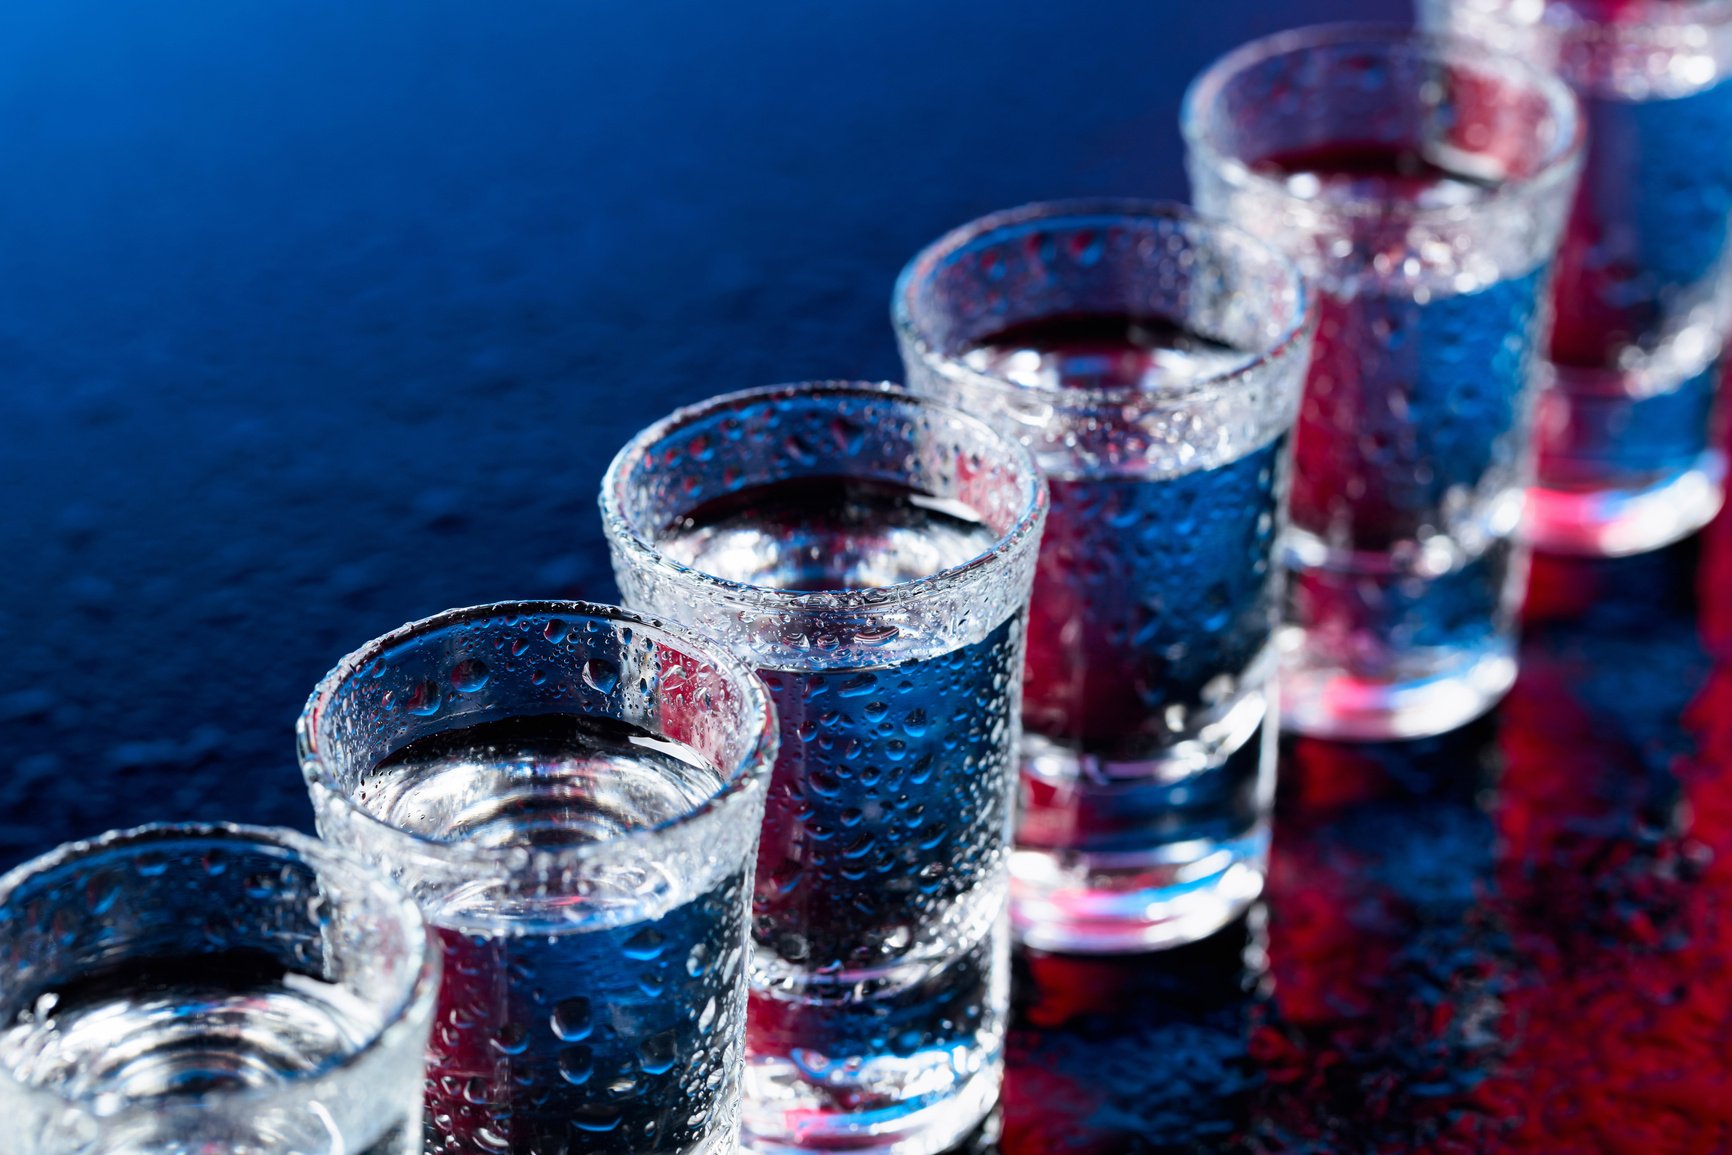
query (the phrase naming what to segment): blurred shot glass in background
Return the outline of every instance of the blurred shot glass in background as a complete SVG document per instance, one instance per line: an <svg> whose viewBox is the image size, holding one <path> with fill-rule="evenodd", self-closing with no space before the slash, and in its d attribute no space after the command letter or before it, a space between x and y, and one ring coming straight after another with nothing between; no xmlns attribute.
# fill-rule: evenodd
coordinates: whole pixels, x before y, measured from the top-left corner
<svg viewBox="0 0 1732 1155"><path fill-rule="evenodd" d="M1725 462L1712 426L1729 306L1728 227L1732 206L1732 3L1722 0L1424 0L1420 7L1429 25L1465 34L1558 70L1581 98L1588 140L1582 178L1557 262L1549 388L1537 416L1537 486L1530 491L1526 535L1540 548L1589 555L1624 555L1668 545L1706 524L1722 504Z"/></svg>
<svg viewBox="0 0 1732 1155"><path fill-rule="evenodd" d="M419 911L406 893L356 859L291 831L223 825L147 826L61 847L0 877L0 1148L10 1155L411 1155L420 1151L423 1063L440 962Z"/></svg>
<svg viewBox="0 0 1732 1155"><path fill-rule="evenodd" d="M1315 736L1380 739L1446 732L1491 707L1514 681L1516 628L1527 558L1517 539L1530 463L1529 430L1547 321L1551 269L1579 166L1582 132L1576 102L1556 77L1476 43L1375 26L1330 26L1281 34L1237 48L1192 82L1182 112L1194 198L1200 210L1229 219L1292 252L1319 295L1319 325L1299 419L1286 553L1291 570L1281 680L1284 725Z"/></svg>
<svg viewBox="0 0 1732 1155"><path fill-rule="evenodd" d="M450 611L380 638L347 657L317 688L298 727L301 758L321 834L390 870L422 903L443 947L444 973L427 1059L425 1151L431 1155L576 1152L613 1155L719 1155L737 1150L744 1019L749 879L776 737L769 699L757 677L712 643L616 608L572 602L525 602Z"/></svg>
<svg viewBox="0 0 1732 1155"><path fill-rule="evenodd" d="M724 639L769 682L781 725L781 749L769 796L755 883L745 1140L753 1152L816 1150L931 1155L952 1145L985 1117L999 1092L1008 1001L1007 868L1026 607L1047 492L1026 452L972 416L884 385L809 383L729 394L680 411L645 430L617 455L602 485L603 519L624 600Z"/></svg>
<svg viewBox="0 0 1732 1155"><path fill-rule="evenodd" d="M1297 270L1285 255L1236 228L1209 222L1180 207L1133 201L1077 201L1025 206L963 225L916 256L899 279L891 309L911 387L986 418L1030 448L1051 486L1051 509L1036 571L1024 676L1020 815L1012 870L1015 931L1035 948L1090 952L1139 950L1202 938L1245 910L1261 890L1267 865L1275 722L1269 691L1280 584L1277 556L1295 417L1314 318Z"/></svg>

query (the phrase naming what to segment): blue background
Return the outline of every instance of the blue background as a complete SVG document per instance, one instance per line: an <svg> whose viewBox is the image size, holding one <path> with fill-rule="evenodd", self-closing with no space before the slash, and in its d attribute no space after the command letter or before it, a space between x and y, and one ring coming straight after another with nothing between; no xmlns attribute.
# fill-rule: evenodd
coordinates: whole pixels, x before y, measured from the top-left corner
<svg viewBox="0 0 1732 1155"><path fill-rule="evenodd" d="M1087 2L626 0L247 0L7 0L0 21L0 493L0 863L115 824L192 817L307 823L290 731L305 694L341 654L398 623L454 605L541 595L613 596L593 503L600 472L621 440L673 406L722 390L809 377L898 375L885 310L894 273L922 243L977 213L1037 198L1094 192L1184 197L1176 105L1189 77L1233 43L1295 22L1406 11L1382 0L1091 0Z"/></svg>
<svg viewBox="0 0 1732 1155"><path fill-rule="evenodd" d="M147 820L197 817L308 823L291 726L312 684L345 652L409 618L492 598L613 594L593 504L600 471L628 434L676 405L727 389L814 376L896 374L886 303L895 272L921 244L973 215L1035 198L1095 193L1183 196L1176 105L1190 76L1233 43L1288 25L1344 16L1403 16L1405 0L505 0L5 0L0 5L0 660L0 866L69 837ZM1450 736L1388 746L1286 741L1267 906L1196 947L1108 961L1019 956L999 1155L1216 1155L1224 1151L1687 1155L1732 1149L1732 602L1732 514L1689 543L1615 564L1537 561L1517 686L1498 711Z"/></svg>

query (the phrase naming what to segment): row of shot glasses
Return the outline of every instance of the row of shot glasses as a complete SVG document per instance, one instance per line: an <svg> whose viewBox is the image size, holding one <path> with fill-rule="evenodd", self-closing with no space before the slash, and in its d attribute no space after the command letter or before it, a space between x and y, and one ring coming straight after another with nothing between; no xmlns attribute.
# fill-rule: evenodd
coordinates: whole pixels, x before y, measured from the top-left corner
<svg viewBox="0 0 1732 1155"><path fill-rule="evenodd" d="M1555 263L1576 270L1603 256L1620 159L1590 146L1582 197L1583 107L1555 72L1449 35L1339 26L1280 35L1233 52L1192 84L1183 115L1197 213L1143 201L1058 202L998 213L958 229L917 255L898 280L891 309L909 386L816 382L729 394L674 413L622 448L603 482L602 517L625 609L577 602L511 603L457 610L401 628L346 657L312 695L297 734L322 841L246 827L155 827L65 847L0 880L0 954L6 957L0 1091L20 1155L158 1152L703 1153L838 1150L934 1155L980 1125L999 1095L1013 936L1036 950L1094 953L1155 949L1208 936L1256 901L1267 869L1277 724L1336 738L1399 738L1450 730L1489 708L1514 680L1535 405L1549 379L1527 536L1550 546L1605 554L1652 547L1697 528L1720 503L1701 377L1718 365L1727 180L1697 196L1719 214L1712 259L1687 261L1646 233L1645 298L1597 333L1607 364L1588 367L1547 330ZM1721 66L1727 29L1601 28L1588 59L1572 49L1575 24L1522 24L1526 4L1460 0L1429 15L1554 64L1615 128L1617 105L1696 100L1664 78ZM1594 324L1575 281L1559 323Z"/></svg>

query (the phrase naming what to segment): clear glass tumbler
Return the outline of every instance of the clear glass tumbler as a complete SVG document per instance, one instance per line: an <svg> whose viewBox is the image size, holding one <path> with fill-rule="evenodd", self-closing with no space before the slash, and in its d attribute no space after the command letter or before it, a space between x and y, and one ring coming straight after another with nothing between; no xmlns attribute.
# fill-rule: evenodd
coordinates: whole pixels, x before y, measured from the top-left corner
<svg viewBox="0 0 1732 1155"><path fill-rule="evenodd" d="M783 732L756 872L745 1132L752 1151L875 1151L925 1155L947 1148L983 1118L998 1095L1007 1004L1006 878L1026 606L1047 496L1028 453L973 417L889 386L819 382L732 394L678 412L641 433L616 456L602 486L603 519L626 602L682 619L734 646L769 682Z"/></svg>
<svg viewBox="0 0 1732 1155"><path fill-rule="evenodd" d="M1675 541L1706 524L1723 502L1724 455L1714 442L1713 416L1731 295L1728 227L1732 214L1732 4L1724 0L1426 0L1420 6L1428 25L1465 34L1557 69L1580 97L1588 130L1583 176L1558 258L1549 367L1555 385L1543 395L1536 425L1539 465L1526 519L1526 536L1543 549L1602 556L1640 552Z"/></svg>
<svg viewBox="0 0 1732 1155"><path fill-rule="evenodd" d="M1280 585L1277 557L1294 423L1314 319L1294 263L1262 241L1173 205L1111 200L1029 205L966 224L918 254L899 278L891 309L912 388L987 417L1031 449L1051 486L1051 507L1034 582L1023 689L1022 800L1012 872L1017 935L1036 948L1093 952L1147 949L1202 938L1244 910L1261 890L1267 865L1275 726L1269 692Z"/></svg>
<svg viewBox="0 0 1732 1155"><path fill-rule="evenodd" d="M619 1155L716 1155L737 1150L744 1017L748 885L777 734L768 697L757 677L713 644L624 610L575 602L525 602L450 611L383 636L344 659L316 690L299 724L300 755L322 835L387 869L419 898L442 944L445 970L428 1056L425 1149L431 1155L565 1151Z"/></svg>
<svg viewBox="0 0 1732 1155"><path fill-rule="evenodd" d="M1531 465L1529 437L1552 266L1579 167L1582 132L1576 101L1558 78L1480 44L1377 26L1329 26L1281 34L1235 49L1194 81L1185 99L1183 122L1197 206L1289 248L1319 293L1319 326L1298 423L1287 551L1291 571L1282 675L1283 724L1310 734L1349 738L1395 738L1447 732L1490 707L1514 681L1516 626L1527 558L1515 540Z"/></svg>
<svg viewBox="0 0 1732 1155"><path fill-rule="evenodd" d="M5 1120L0 1149L14 1155L405 1155L420 1151L423 1063L439 973L438 956L421 915L407 894L356 859L291 831L225 825L147 826L61 847L0 877L0 1113Z"/></svg>

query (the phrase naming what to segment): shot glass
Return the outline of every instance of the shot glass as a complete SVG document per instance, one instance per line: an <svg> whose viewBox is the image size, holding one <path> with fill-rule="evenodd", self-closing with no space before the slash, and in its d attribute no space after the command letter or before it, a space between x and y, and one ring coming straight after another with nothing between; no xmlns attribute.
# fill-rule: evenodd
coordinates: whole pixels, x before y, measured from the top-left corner
<svg viewBox="0 0 1732 1155"><path fill-rule="evenodd" d="M168 1155L216 1151L263 1155L409 1155L420 1150L423 1058L433 1011L439 960L419 911L404 891L347 854L290 831L228 825L146 826L61 847L0 877L0 1112L7 1155Z"/></svg>
<svg viewBox="0 0 1732 1155"><path fill-rule="evenodd" d="M1426 0L1420 7L1428 25L1468 35L1557 69L1581 99L1588 134L1583 175L1558 257L1549 366L1553 386L1542 395L1536 426L1538 464L1525 524L1526 537L1545 550L1602 556L1636 553L1677 541L1707 523L1722 505L1725 464L1711 425L1730 306L1728 226L1732 203L1732 3L1718 0Z"/></svg>
<svg viewBox="0 0 1732 1155"><path fill-rule="evenodd" d="M895 286L891 311L911 387L986 417L1030 449L1049 481L1052 502L1034 582L1023 690L1020 815L1012 864L1015 933L1035 948L1089 953L1161 947L1205 937L1244 910L1261 890L1267 864L1275 730L1269 691L1279 587L1276 548L1289 469L1290 441L1313 326L1306 290L1288 258L1240 230L1203 220L1180 206L1105 199L1029 205L965 224L915 256Z"/></svg>
<svg viewBox="0 0 1732 1155"><path fill-rule="evenodd" d="M432 1155L526 1152L709 1155L737 1151L749 876L777 737L768 696L753 673L701 638L617 608L574 602L523 602L455 610L401 628L346 657L315 691L299 724L300 754L321 834L386 868L422 902L442 946L445 970L427 1061L425 1150Z"/></svg>
<svg viewBox="0 0 1732 1155"><path fill-rule="evenodd" d="M873 1151L928 1155L954 1144L987 1114L998 1095L1008 997L1007 864L1026 605L1046 502L1045 488L1026 452L973 417L889 386L818 382L731 394L678 412L642 432L616 456L603 484L601 511L626 603L683 619L734 647L769 683L783 735L769 797L754 890L752 996L747 1038L746 1146L755 1152Z"/></svg>
<svg viewBox="0 0 1732 1155"><path fill-rule="evenodd" d="M1582 129L1574 97L1556 77L1478 44L1390 27L1343 25L1284 33L1239 47L1192 82L1182 116L1196 205L1290 249L1318 293L1321 316L1298 423L1286 552L1291 570L1282 674L1283 724L1318 737L1388 739L1446 732L1485 711L1506 692L1516 674L1514 637L1527 557L1515 539L1531 464L1528 438L1552 265L1579 166Z"/></svg>

